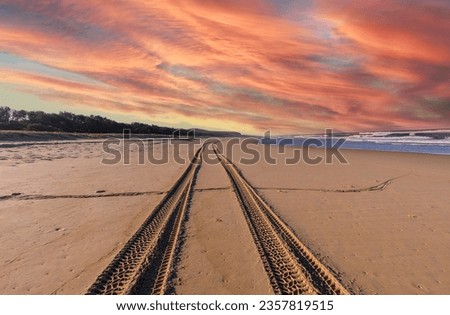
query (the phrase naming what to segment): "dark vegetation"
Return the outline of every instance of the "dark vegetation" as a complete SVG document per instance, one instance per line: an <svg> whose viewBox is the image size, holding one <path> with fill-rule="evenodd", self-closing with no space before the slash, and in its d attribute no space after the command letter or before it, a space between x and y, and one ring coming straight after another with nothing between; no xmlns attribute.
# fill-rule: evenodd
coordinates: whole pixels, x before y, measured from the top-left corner
<svg viewBox="0 0 450 315"><path fill-rule="evenodd" d="M42 111L35 111L15 110L4 106L0 108L0 130L44 131L53 132L84 133L122 133L124 129L129 129L132 134L144 134L169 135L176 134L182 136L186 135L192 131L192 129L178 129L167 127L163 127L152 124L151 125L137 122L129 123L121 123L96 115L87 116L74 114L69 112L51 113L46 113ZM196 129L195 134L202 136L239 136L239 133L233 132L211 131Z"/></svg>

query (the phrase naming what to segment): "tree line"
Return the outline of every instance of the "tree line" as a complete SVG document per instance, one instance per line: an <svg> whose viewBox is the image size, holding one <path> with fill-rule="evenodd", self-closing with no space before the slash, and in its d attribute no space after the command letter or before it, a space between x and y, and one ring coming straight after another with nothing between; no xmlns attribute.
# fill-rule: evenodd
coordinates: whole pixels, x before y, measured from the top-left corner
<svg viewBox="0 0 450 315"><path fill-rule="evenodd" d="M120 123L107 118L96 115L84 116L86 115L79 115L68 112L50 113L46 113L42 111L35 111L15 110L5 106L0 106L0 130L14 130L37 131L59 132L80 133L122 133L124 129L128 129L134 134L178 135L179 136L192 135L192 129L178 129L136 122L130 123ZM240 136L241 134L237 132L217 131L212 131L195 129L195 134L199 136L210 136L214 137L235 136Z"/></svg>
<svg viewBox="0 0 450 315"><path fill-rule="evenodd" d="M172 134L178 129L135 122L131 123L120 123L107 118L96 115L84 116L86 115L79 115L68 112L50 113L46 113L42 111L35 111L15 110L5 106L0 106L0 130L17 130L38 131L61 132L86 133L122 133L124 129L130 129L132 134L155 134L168 135ZM186 134L188 130L180 130L180 134Z"/></svg>

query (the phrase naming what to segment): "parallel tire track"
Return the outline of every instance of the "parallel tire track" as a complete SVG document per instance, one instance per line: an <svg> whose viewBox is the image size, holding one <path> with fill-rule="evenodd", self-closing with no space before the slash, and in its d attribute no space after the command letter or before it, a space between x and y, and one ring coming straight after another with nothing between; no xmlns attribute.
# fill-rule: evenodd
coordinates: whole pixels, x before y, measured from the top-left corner
<svg viewBox="0 0 450 315"><path fill-rule="evenodd" d="M165 294L181 229L185 219L190 196L192 191L193 182L201 164L203 146L197 152L190 164L182 175L138 230L125 245L88 290L86 294Z"/></svg>
<svg viewBox="0 0 450 315"><path fill-rule="evenodd" d="M265 202L241 174L233 163L217 151L217 146L214 151L228 174L242 208L252 235L275 293L280 294L351 294L334 276L331 271L320 262L296 236L292 231Z"/></svg>

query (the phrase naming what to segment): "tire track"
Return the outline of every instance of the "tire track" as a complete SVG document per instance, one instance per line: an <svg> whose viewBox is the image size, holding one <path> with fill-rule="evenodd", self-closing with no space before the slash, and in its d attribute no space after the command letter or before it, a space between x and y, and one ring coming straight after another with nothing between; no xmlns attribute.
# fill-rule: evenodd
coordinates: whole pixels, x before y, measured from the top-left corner
<svg viewBox="0 0 450 315"><path fill-rule="evenodd" d="M275 294L350 294L345 288L334 276L309 250L296 236L291 230L257 193L255 190L241 174L233 163L217 151L218 147L214 146L214 151L228 175L242 208L250 230L267 272Z"/></svg>
<svg viewBox="0 0 450 315"><path fill-rule="evenodd" d="M162 262L157 274L156 278L155 283L152 289L152 294L164 294L166 290L169 279L171 268L174 264L175 254L177 246L176 246L180 236L182 228L182 225L186 216L186 212L188 205L190 194L193 184L193 180L191 180L183 193L181 209L178 213L176 218L175 223L174 229L170 236L169 242L163 257Z"/></svg>
<svg viewBox="0 0 450 315"><path fill-rule="evenodd" d="M184 222L194 180L201 165L203 146L197 152L190 164L182 175L159 204L150 215L143 224L111 262L88 290L86 294L164 294L166 290L171 271L181 229Z"/></svg>

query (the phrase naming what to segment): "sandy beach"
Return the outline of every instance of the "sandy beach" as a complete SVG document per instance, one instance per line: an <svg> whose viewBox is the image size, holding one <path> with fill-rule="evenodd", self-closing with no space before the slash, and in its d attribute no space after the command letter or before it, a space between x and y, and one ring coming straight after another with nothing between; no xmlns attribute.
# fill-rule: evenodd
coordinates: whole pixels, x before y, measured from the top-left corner
<svg viewBox="0 0 450 315"><path fill-rule="evenodd" d="M284 153L277 152L277 147L271 147L271 154L278 162L273 165L261 160L248 166L239 159L244 155L236 146L230 158L250 185L341 284L352 294L450 294L450 256L449 209L450 157L434 155L347 150L342 152L348 163L339 163L308 165L301 161L292 166L283 163L286 157L292 156L294 148L287 148ZM64 142L42 142L23 145L12 144L0 148L0 232L0 294L84 294L163 200L188 166L171 160L167 164L138 163L139 148L133 147L130 164L105 165L100 162L105 155L100 140L83 139ZM181 228L168 281L171 293L180 294L274 294L273 284L268 276L264 257L260 254L229 176L216 156L209 161L203 159L192 179L192 192L187 200L186 217L181 221ZM255 145L254 149L262 154L267 146ZM187 156L189 151L183 146L180 155ZM316 149L311 155L324 155L323 151ZM155 145L150 150L162 150L163 145Z"/></svg>
<svg viewBox="0 0 450 315"><path fill-rule="evenodd" d="M81 140L75 142L54 144L38 143L13 147L1 148L1 173L0 189L2 197L21 194L11 199L0 199L1 248L2 254L0 273L0 293L5 294L84 294L98 275L117 253L138 228L174 182L183 172L185 165L138 165L137 148L133 148L130 165L102 165L102 147L100 142L85 142Z"/></svg>
<svg viewBox="0 0 450 315"><path fill-rule="evenodd" d="M343 156L348 160L348 164L341 163L310 165L269 165L263 162L255 166L239 164L243 173L305 243L329 266L338 273L344 282L354 293L369 294L449 294L450 280L448 263L450 256L450 235L447 223L450 219L450 160L448 156L386 152L343 150ZM366 191L371 187L376 187L384 182L388 183L383 190ZM282 161L284 154L277 154L272 147L272 155ZM310 155L325 156L323 151L317 150ZM293 156L292 149L287 148L286 155Z"/></svg>

